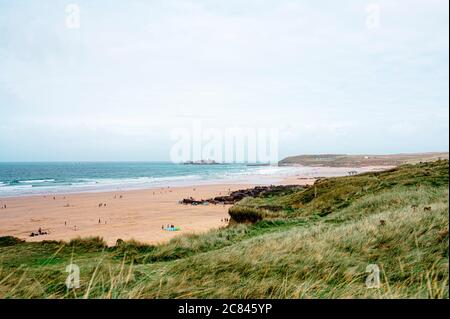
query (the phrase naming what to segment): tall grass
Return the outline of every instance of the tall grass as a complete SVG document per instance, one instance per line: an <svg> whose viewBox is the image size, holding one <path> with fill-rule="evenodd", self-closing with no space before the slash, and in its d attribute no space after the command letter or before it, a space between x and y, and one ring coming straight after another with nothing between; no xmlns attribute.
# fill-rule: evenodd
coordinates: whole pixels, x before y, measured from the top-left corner
<svg viewBox="0 0 450 319"><path fill-rule="evenodd" d="M180 236L165 244L153 246L133 241L119 243L114 247L107 247L101 238L76 239L68 243L60 242L24 243L10 238L0 239L0 266L0 297L5 298L448 298L449 269L448 242L448 160L437 163L409 165L387 172L321 181L315 196L312 188L287 195L277 195L245 200L234 207L234 221L246 221L232 226L195 235ZM365 284L366 266L374 263L380 267L381 285L379 289L368 289ZM67 264L79 264L81 280L79 289L68 289L65 285ZM240 215L245 210L262 217L254 221ZM269 207L283 207L273 211Z"/></svg>

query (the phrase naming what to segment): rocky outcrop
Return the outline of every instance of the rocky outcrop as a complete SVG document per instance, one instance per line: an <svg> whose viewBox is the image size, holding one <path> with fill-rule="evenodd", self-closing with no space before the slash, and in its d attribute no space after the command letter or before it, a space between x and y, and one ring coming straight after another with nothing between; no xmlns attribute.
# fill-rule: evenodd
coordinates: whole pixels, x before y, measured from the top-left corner
<svg viewBox="0 0 450 319"><path fill-rule="evenodd" d="M191 197L183 199L178 203L188 205L200 205L219 204L232 205L246 197L264 197L272 195L281 195L285 193L290 193L298 190L304 188L304 186L298 185L271 185L269 186L257 186L253 188L239 190L231 192L229 195L221 196L213 197L215 198L197 200Z"/></svg>

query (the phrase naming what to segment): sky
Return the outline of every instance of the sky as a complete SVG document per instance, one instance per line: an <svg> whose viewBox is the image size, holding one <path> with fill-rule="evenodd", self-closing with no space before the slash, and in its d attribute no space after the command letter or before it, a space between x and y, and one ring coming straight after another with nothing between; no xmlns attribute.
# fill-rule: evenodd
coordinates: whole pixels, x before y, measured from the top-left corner
<svg viewBox="0 0 450 319"><path fill-rule="evenodd" d="M292 0L191 0L109 1L0 0L0 161L134 161L169 160L174 141L170 135L178 128L190 128L199 121L203 127L219 130L235 127L247 129L277 128L279 139L278 156L325 153L378 154L409 152L449 151L449 2L445 0L383 0L375 1L353 0L334 1Z"/></svg>

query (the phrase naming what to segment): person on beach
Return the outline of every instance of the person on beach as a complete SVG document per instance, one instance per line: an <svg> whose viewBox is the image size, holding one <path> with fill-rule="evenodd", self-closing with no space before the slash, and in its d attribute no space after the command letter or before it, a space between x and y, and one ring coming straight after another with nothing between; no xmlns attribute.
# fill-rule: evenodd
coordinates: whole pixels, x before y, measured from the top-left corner
<svg viewBox="0 0 450 319"><path fill-rule="evenodd" d="M98 224L102 223L101 222L100 218L98 221Z"/></svg>

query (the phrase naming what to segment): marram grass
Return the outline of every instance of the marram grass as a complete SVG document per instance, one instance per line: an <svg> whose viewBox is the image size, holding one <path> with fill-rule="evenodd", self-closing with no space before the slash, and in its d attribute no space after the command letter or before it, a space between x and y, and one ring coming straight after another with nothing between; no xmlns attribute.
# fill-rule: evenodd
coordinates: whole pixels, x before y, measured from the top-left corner
<svg viewBox="0 0 450 319"><path fill-rule="evenodd" d="M119 243L116 247L106 247L100 238L75 239L68 243L52 241L37 243L20 242L11 237L0 238L0 298L448 298L449 271L448 240L448 160L414 165L406 165L387 172L322 180L316 186L288 195L276 195L244 200L232 208L232 226L198 235L180 236L163 245L151 246L132 241ZM66 285L66 266L75 263L80 269L80 288L68 289ZM374 263L380 268L380 288L367 289L365 282L367 277L366 266ZM273 212L266 209L271 206L284 208ZM250 220L248 214L258 214L258 220Z"/></svg>

